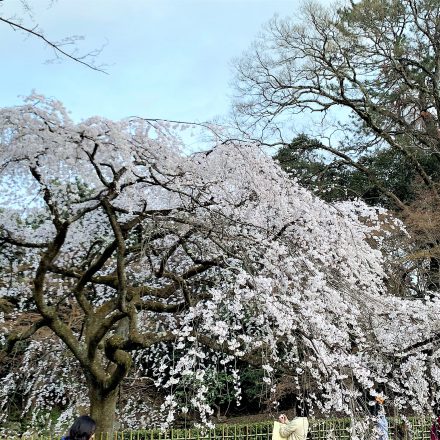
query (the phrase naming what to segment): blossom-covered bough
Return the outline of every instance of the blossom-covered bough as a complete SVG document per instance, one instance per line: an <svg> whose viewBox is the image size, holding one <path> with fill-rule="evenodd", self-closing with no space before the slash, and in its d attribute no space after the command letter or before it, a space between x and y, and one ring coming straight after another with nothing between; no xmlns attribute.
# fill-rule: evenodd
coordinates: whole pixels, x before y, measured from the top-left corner
<svg viewBox="0 0 440 440"><path fill-rule="evenodd" d="M300 394L307 381L309 397L320 409L352 413L360 409L357 400L363 391L387 380L396 405L412 404L414 409L425 410L439 396L434 384L440 380L435 348L439 338L439 301L434 299L414 302L395 297L385 290L386 262L382 253L387 234L399 225L382 212L359 203L327 204L290 180L257 145L223 142L202 153L187 155L174 126L138 119L115 122L96 117L75 125L59 102L33 95L23 106L0 109L1 259L1 342L4 349L0 394L1 415L6 418L8 403L20 392L35 427L54 405L65 409L59 423L67 421L77 409L89 407L100 431L112 431L121 385L148 382L150 392L167 393L159 413L155 413L145 392L134 390L117 408L118 417L125 426L139 426L158 421L171 424L178 412L197 412L201 421L209 424L208 375L220 368L234 377L236 397L240 400L240 377L234 361L239 358L263 368L268 386L275 390L274 369L283 369L293 376ZM173 391L182 383L191 383L191 393L183 399Z"/></svg>

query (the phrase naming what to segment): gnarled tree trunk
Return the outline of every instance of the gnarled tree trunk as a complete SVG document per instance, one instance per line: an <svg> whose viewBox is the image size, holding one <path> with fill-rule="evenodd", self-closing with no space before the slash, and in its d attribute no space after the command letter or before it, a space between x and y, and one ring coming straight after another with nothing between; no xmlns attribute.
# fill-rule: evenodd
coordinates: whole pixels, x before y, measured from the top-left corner
<svg viewBox="0 0 440 440"><path fill-rule="evenodd" d="M101 437L106 438L107 433L111 436L114 429L116 408L118 393L118 388L111 391L105 391L100 387L90 383L89 388L90 410L90 416L97 422L96 433L96 438L99 440Z"/></svg>

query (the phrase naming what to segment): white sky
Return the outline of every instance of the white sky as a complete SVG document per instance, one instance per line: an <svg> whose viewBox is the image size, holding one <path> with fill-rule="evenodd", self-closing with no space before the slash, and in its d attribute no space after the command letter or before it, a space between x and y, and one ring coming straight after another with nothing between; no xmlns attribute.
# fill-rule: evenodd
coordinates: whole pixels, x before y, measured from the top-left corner
<svg viewBox="0 0 440 440"><path fill-rule="evenodd" d="M39 93L62 100L76 121L96 114L115 119L134 115L146 117L196 121L203 121L227 114L229 108L231 89L229 85L232 79L231 64L234 57L238 57L251 43L263 24L276 13L283 16L298 12L299 2L291 0L57 0L50 9L48 0L29 0L34 9L35 23L39 24L48 38L55 40L71 35L83 35L85 39L80 46L86 51L106 45L97 62L106 65L107 75L93 71L68 60L55 64L45 64L46 60L53 58L53 52L40 41L23 35L0 22L0 46L2 62L0 88L0 106L19 105L23 99L18 96L26 96L34 89ZM20 0L2 0L0 8L0 15L8 17L14 13L23 16Z"/></svg>

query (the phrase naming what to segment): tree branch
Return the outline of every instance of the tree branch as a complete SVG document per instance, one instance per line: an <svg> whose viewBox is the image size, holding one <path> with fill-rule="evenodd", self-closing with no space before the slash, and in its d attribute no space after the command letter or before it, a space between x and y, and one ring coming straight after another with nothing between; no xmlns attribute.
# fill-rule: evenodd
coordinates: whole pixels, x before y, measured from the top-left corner
<svg viewBox="0 0 440 440"><path fill-rule="evenodd" d="M105 74L109 74L103 70L96 67L84 61L79 58L72 55L60 48L59 44L53 42L47 39L43 34L38 32L34 29L28 28L16 22L0 17L0 21L11 26L14 29L19 29L41 40L57 52L66 57L91 69Z"/></svg>

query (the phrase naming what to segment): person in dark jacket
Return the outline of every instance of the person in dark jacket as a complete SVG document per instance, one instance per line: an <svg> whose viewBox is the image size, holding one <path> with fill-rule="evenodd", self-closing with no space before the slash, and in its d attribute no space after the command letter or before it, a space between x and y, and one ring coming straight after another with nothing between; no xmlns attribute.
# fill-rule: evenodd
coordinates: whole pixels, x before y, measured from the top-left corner
<svg viewBox="0 0 440 440"><path fill-rule="evenodd" d="M89 440L94 438L96 427L96 423L90 416L85 415L77 418L72 425L69 431L68 436L62 438L62 440Z"/></svg>

